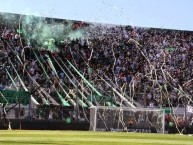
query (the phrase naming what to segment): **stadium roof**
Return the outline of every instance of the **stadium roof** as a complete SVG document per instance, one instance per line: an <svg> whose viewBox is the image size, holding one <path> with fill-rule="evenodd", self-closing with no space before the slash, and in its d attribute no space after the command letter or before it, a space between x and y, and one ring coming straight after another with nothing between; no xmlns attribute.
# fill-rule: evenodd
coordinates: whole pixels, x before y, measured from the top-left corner
<svg viewBox="0 0 193 145"><path fill-rule="evenodd" d="M43 16L74 20L78 20L90 22L95 22L113 24L132 25L137 26L162 28L184 30L193 30L193 19L191 19L191 15L193 12L193 0L183 0L185 1L177 0L155 0L157 1L151 0L146 1L136 0L92 0L92 2L89 0L73 1L67 1L59 0L55 1L51 0L44 1L34 0L23 0L17 1L17 6L12 6L16 2L13 0L5 0L0 6L1 12L6 12L31 15Z"/></svg>

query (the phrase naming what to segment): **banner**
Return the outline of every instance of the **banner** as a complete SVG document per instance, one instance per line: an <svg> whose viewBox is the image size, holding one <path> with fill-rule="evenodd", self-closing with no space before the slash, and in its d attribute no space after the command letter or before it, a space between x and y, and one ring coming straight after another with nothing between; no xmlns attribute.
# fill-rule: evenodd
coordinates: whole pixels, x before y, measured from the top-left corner
<svg viewBox="0 0 193 145"><path fill-rule="evenodd" d="M170 48L166 48L167 51L174 51L174 48L168 47Z"/></svg>
<svg viewBox="0 0 193 145"><path fill-rule="evenodd" d="M1 90L2 95L1 93L0 96L0 103L6 103L8 102L10 104L16 103L20 103L25 105L29 104L29 101L30 93L26 91L22 91L10 90Z"/></svg>

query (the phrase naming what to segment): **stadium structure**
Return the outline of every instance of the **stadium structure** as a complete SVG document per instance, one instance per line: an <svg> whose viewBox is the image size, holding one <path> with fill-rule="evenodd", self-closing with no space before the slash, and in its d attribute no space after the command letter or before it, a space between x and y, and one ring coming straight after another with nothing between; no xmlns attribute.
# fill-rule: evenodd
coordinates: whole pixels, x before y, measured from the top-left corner
<svg viewBox="0 0 193 145"><path fill-rule="evenodd" d="M187 31L174 30L103 24L79 21L58 19L43 17L30 16L6 13L0 13L0 32L1 36L0 45L0 100L1 106L0 117L0 128L5 129L11 128L16 129L48 129L63 130L67 129L72 130L119 131L152 132L170 133L175 132L186 133L192 131L193 123L192 81L193 55L193 32Z"/></svg>

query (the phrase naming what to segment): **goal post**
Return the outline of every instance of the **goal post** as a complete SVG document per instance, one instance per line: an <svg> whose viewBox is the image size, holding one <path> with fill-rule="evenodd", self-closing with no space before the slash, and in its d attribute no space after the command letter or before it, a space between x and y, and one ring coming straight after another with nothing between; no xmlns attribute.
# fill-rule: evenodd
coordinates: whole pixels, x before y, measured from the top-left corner
<svg viewBox="0 0 193 145"><path fill-rule="evenodd" d="M163 109L140 108L120 107L100 106L92 106L94 107L90 107L90 130L95 131L117 131L138 132L145 132L164 133L165 131L165 110Z"/></svg>

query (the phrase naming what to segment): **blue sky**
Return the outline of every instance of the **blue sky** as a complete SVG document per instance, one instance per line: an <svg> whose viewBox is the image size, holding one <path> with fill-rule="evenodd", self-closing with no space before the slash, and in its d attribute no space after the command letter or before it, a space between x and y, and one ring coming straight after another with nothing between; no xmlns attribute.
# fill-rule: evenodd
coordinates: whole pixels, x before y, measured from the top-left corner
<svg viewBox="0 0 193 145"><path fill-rule="evenodd" d="M0 0L0 12L9 12L23 14L31 14L40 16L44 16L76 20L80 20L92 22L129 25L149 27L166 28L172 29L189 30L193 30L193 0Z"/></svg>

